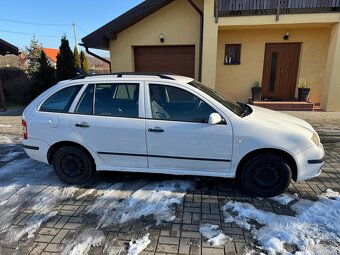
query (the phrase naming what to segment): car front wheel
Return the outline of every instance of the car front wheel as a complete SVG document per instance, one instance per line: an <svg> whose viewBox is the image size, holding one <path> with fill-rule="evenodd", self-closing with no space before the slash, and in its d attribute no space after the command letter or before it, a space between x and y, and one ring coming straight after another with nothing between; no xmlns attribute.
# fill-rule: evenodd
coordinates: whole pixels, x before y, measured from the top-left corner
<svg viewBox="0 0 340 255"><path fill-rule="evenodd" d="M92 175L93 171L93 165L90 158L84 151L79 148L71 146L65 146L56 151L53 158L53 167L60 179L70 184L82 184L88 181Z"/></svg>
<svg viewBox="0 0 340 255"><path fill-rule="evenodd" d="M269 154L261 154L263 155L258 155L250 159L244 164L240 174L241 182L245 190L254 195L264 197L271 197L279 195L287 189L290 183L291 179L291 169L289 165L285 159L277 155Z"/></svg>

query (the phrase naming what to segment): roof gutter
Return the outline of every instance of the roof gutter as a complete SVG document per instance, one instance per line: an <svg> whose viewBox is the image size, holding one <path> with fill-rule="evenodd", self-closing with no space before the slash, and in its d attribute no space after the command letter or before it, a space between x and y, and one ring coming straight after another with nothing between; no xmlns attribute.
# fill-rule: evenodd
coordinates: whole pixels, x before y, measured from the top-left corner
<svg viewBox="0 0 340 255"><path fill-rule="evenodd" d="M88 47L86 47L87 46L83 43L79 43L79 45L85 47L85 49L88 54L108 64L109 64L110 74L111 72L111 61L108 60L90 51Z"/></svg>
<svg viewBox="0 0 340 255"><path fill-rule="evenodd" d="M204 21L204 17L203 13L193 1L194 0L187 0L190 5L197 11L200 16L200 31L199 48L199 67L198 80L201 81L202 77L202 64L203 46L203 37Z"/></svg>

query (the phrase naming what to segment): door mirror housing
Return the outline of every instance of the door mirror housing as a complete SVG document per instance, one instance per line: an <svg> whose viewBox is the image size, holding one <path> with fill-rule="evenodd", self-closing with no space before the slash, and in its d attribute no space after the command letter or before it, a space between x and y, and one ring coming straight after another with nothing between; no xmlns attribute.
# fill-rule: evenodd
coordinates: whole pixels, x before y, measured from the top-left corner
<svg viewBox="0 0 340 255"><path fill-rule="evenodd" d="M209 125L213 125L220 124L223 120L220 114L216 113L212 113L209 117L208 125L209 123Z"/></svg>

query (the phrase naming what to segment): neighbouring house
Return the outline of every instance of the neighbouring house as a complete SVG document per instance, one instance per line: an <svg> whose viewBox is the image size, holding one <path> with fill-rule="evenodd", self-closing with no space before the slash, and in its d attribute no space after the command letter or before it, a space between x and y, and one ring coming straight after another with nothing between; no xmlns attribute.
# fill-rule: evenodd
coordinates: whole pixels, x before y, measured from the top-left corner
<svg viewBox="0 0 340 255"><path fill-rule="evenodd" d="M15 46L7 42L0 38L0 55L4 56L10 54L19 55L19 49ZM0 111L6 111L7 109L4 95L3 84L3 77L0 77Z"/></svg>
<svg viewBox="0 0 340 255"><path fill-rule="evenodd" d="M340 112L340 0L203 0L147 0L88 35L82 39L85 47L110 51L111 71L164 72L176 73L193 77L214 88L223 94L237 101L247 101L251 95L250 90L255 81L259 81L262 86L262 97L268 99L291 101L295 100L299 83L307 83L310 89L309 101L320 105L323 110Z"/></svg>
<svg viewBox="0 0 340 255"><path fill-rule="evenodd" d="M57 56L60 52L60 50L59 49L47 48L42 48L42 50L46 55L50 64L55 68L56 68Z"/></svg>
<svg viewBox="0 0 340 255"><path fill-rule="evenodd" d="M110 73L110 69L109 64L101 60L91 56L86 55L86 56L88 63L88 68L90 73L94 73L103 74Z"/></svg>

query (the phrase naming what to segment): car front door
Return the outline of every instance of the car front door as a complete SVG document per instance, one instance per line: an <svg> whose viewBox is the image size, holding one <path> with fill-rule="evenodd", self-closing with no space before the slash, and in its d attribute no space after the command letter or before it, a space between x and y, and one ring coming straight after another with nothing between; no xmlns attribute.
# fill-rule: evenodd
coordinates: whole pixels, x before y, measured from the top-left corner
<svg viewBox="0 0 340 255"><path fill-rule="evenodd" d="M124 171L124 168L147 168L146 146L145 129L145 119L140 117L144 117L144 103L143 92L143 88L140 83L132 82L121 82L119 83L108 83L88 84L78 102L74 107L74 113L69 115L68 119L69 124L80 137L85 144L98 154L101 159L105 162L106 166L120 168ZM107 169L98 169L101 170L109 170Z"/></svg>
<svg viewBox="0 0 340 255"><path fill-rule="evenodd" d="M147 144L149 168L177 174L197 174L215 176L228 176L231 163L232 151L232 129L230 124L227 119L222 123L215 125L209 125L208 120L211 113L217 112L211 104L189 91L181 87L171 84L163 84L149 83L146 89L145 97L146 113L147 118L146 125L146 130Z"/></svg>

